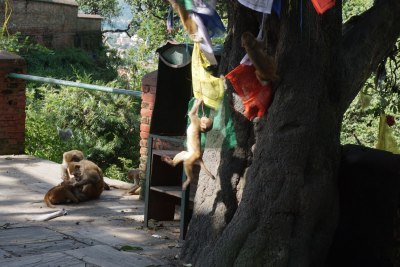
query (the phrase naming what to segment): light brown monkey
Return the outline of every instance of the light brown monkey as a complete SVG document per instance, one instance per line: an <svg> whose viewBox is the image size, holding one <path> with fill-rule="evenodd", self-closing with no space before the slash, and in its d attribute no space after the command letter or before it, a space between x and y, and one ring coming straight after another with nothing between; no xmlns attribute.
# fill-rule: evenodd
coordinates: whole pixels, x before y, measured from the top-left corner
<svg viewBox="0 0 400 267"><path fill-rule="evenodd" d="M72 150L64 153L63 154L63 160L61 166L61 170L62 180L67 181L69 181L71 177L70 178L70 174L68 171L68 164L72 162L78 162L84 159L84 155L82 151L76 150Z"/></svg>
<svg viewBox="0 0 400 267"><path fill-rule="evenodd" d="M185 8L175 0L168 0L171 5L176 12L178 12L180 18L186 32L188 32L191 38L195 38L195 36L197 32L197 25L194 21L189 15L189 14Z"/></svg>
<svg viewBox="0 0 400 267"><path fill-rule="evenodd" d="M69 173L68 164L72 162L78 162L84 159L84 155L82 151L76 150L70 150L72 151L68 151L63 154L63 161L61 165L62 175L62 179L65 181L71 180L70 179L71 174ZM108 184L104 182L104 190L110 190L110 188ZM101 176L103 177L103 175L101 172Z"/></svg>
<svg viewBox="0 0 400 267"><path fill-rule="evenodd" d="M276 73L277 68L275 63L272 57L267 54L265 45L263 41L257 40L253 34L249 32L244 32L241 37L241 41L242 47L244 47L246 51L248 56L250 59L256 70L256 75L259 81L263 84L268 81L275 81L279 79L279 77Z"/></svg>
<svg viewBox="0 0 400 267"><path fill-rule="evenodd" d="M81 201L84 201L92 199L98 199L103 191L104 187L104 183L103 174L102 170L94 163L88 160L82 160L78 162L71 162L68 166L69 173L77 180L72 184L75 188L79 188L79 190L82 194L78 195L78 199Z"/></svg>
<svg viewBox="0 0 400 267"><path fill-rule="evenodd" d="M54 204L64 204L72 202L75 203L79 203L79 200L77 195L80 194L79 189L75 188L72 184L74 179L70 180L72 181L64 181L60 184L52 188L46 193L44 197L44 201L48 207L54 208L56 207L52 205Z"/></svg>
<svg viewBox="0 0 400 267"><path fill-rule="evenodd" d="M201 143L200 138L200 132L207 132L212 129L213 124L212 120L206 117L199 118L198 113L199 106L202 104L202 100L196 99L188 115L190 119L190 123L187 129L187 151L182 151L177 154L173 159L167 156L163 156L162 160L171 165L175 166L181 162L183 162L184 170L188 179L182 184L182 188L184 191L193 179L193 165L197 162L199 162L204 171L213 179L215 179L213 175L209 172L204 163L202 159Z"/></svg>
<svg viewBox="0 0 400 267"><path fill-rule="evenodd" d="M127 193L127 194L132 195L138 194L137 190L140 188L140 170L138 169L133 169L129 171L128 172L128 180L131 181L132 181L133 179L134 183L132 187Z"/></svg>

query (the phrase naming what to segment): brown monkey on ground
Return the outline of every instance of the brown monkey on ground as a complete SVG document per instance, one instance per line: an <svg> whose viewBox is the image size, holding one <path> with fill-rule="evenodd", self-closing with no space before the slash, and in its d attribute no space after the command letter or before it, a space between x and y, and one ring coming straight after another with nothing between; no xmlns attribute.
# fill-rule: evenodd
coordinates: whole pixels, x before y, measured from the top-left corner
<svg viewBox="0 0 400 267"><path fill-rule="evenodd" d="M72 150L64 153L63 154L63 160L61 166L61 170L62 180L67 181L69 181L71 177L70 178L70 174L68 171L68 164L72 162L78 162L84 159L84 155L82 151L76 150Z"/></svg>
<svg viewBox="0 0 400 267"><path fill-rule="evenodd" d="M63 161L61 165L62 174L62 178L65 182L66 181L70 180L71 176L70 172L69 174L68 164L72 162L78 162L84 159L84 155L82 151L76 150L70 150L72 151L68 151L63 154ZM110 190L110 188L108 184L104 182L104 190ZM103 177L103 174L102 171L100 175Z"/></svg>
<svg viewBox="0 0 400 267"><path fill-rule="evenodd" d="M77 180L72 184L75 188L79 188L79 190L82 194L78 194L78 200L83 201L93 199L98 199L103 191L104 187L104 183L103 174L102 170L94 163L88 160L82 160L78 162L71 162L68 166L69 173Z"/></svg>
<svg viewBox="0 0 400 267"><path fill-rule="evenodd" d="M269 81L275 81L279 79L279 77L276 73L277 68L275 63L272 57L267 54L265 45L263 41L257 40L253 34L249 32L244 32L241 37L241 41L242 47L244 47L246 51L248 56L250 59L256 70L256 75L259 81L263 84Z"/></svg>
<svg viewBox="0 0 400 267"><path fill-rule="evenodd" d="M177 154L173 159L167 156L163 156L162 160L171 165L175 167L178 163L183 162L184 170L188 179L182 184L182 189L185 190L193 178L193 165L197 162L199 162L204 171L213 179L215 179L213 175L209 172L204 163L202 159L201 143L200 138L200 132L207 132L212 129L213 124L212 120L206 117L199 118L198 113L199 106L202 104L202 100L196 99L188 115L190 119L190 123L187 129L187 151L182 151Z"/></svg>
<svg viewBox="0 0 400 267"><path fill-rule="evenodd" d="M44 201L48 207L54 208L56 207L51 204L64 204L72 202L74 203L78 203L80 202L77 195L79 195L80 194L79 189L75 188L72 184L74 180L74 179L69 180L71 181L64 181L60 184L52 188L46 193L44 197Z"/></svg>
<svg viewBox="0 0 400 267"><path fill-rule="evenodd" d="M138 169L133 169L129 171L127 175L128 175L128 180L131 181L132 181L133 179L134 183L132 187L127 193L127 194L132 195L138 194L137 190L140 188L140 170Z"/></svg>

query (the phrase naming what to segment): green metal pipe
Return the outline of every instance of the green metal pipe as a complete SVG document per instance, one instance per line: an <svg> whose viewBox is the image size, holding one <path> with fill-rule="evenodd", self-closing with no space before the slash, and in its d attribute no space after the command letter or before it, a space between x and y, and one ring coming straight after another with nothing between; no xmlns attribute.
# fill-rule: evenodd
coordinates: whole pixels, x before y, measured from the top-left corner
<svg viewBox="0 0 400 267"><path fill-rule="evenodd" d="M140 91L136 91L117 88L111 88L111 87L95 85L76 82L62 80L37 76L21 74L14 73L10 73L9 72L8 77L12 78L16 78L26 80L47 83L62 85L81 88L106 92L113 93L129 95L141 98L141 93Z"/></svg>

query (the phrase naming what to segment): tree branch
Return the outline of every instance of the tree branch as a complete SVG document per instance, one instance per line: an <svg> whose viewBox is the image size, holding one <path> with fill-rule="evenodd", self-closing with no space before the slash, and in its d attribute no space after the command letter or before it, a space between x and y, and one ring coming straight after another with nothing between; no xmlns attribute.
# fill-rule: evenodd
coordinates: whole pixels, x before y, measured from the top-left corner
<svg viewBox="0 0 400 267"><path fill-rule="evenodd" d="M400 1L396 0L386 0L384 1L376 1L373 7L359 16L355 17L344 24L343 31L341 62L341 77L340 81L341 99L339 110L343 114L373 71L375 71L380 62L385 59L393 48L400 34L400 19L397 18L400 13Z"/></svg>
<svg viewBox="0 0 400 267"><path fill-rule="evenodd" d="M130 37L132 36L129 33L131 26L131 24L129 23L127 28L125 29L120 29L104 30L103 29L102 34L109 32L114 33L119 33L124 32Z"/></svg>

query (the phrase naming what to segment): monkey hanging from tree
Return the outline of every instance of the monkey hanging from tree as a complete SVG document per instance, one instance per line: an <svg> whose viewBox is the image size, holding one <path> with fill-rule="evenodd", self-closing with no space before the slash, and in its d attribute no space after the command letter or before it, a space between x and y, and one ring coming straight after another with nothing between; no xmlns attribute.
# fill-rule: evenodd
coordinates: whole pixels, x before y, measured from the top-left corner
<svg viewBox="0 0 400 267"><path fill-rule="evenodd" d="M170 165L175 166L183 161L184 170L187 177L186 181L182 185L182 189L185 190L192 180L194 176L193 171L193 165L197 162L199 162L202 169L213 179L215 179L214 177L206 167L202 159L201 143L200 138L200 132L204 133L209 131L213 128L213 123L212 119L205 117L200 118L198 115L198 110L203 101L196 99L191 109L188 114L190 119L190 123L188 127L186 132L187 136L187 151L182 151L177 154L173 159L167 156L163 156L162 160Z"/></svg>
<svg viewBox="0 0 400 267"><path fill-rule="evenodd" d="M256 70L256 74L257 78L263 86L267 81L275 81L279 79L279 77L276 73L277 68L275 63L272 57L267 54L265 45L264 41L257 40L253 34L249 32L244 32L241 37L241 41L242 47L244 47L247 53L247 54Z"/></svg>

